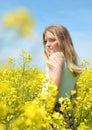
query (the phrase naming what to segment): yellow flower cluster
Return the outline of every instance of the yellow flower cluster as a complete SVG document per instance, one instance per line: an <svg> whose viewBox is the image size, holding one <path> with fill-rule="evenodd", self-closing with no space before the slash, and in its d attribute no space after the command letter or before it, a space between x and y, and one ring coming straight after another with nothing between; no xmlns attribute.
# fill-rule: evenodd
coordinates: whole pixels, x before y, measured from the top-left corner
<svg viewBox="0 0 92 130"><path fill-rule="evenodd" d="M76 125L81 125L82 128L82 122L91 129L92 129L92 67L89 68L84 70L80 76L79 76L76 86L77 84L77 91L75 101L74 99L75 104L76 108L75 106L74 113L75 117Z"/></svg>
<svg viewBox="0 0 92 130"><path fill-rule="evenodd" d="M12 57L10 57L9 60L8 65L6 65L6 68L1 68L0 71L0 129L3 130L49 130L51 125L51 124L55 124L57 128L59 129L60 128L59 125L60 124L65 124L63 123L64 121L63 116L60 117L59 118L59 113L55 114L55 111L53 114L53 109L55 104L57 92L57 88L53 83L51 84L48 83L48 80L44 72L44 71L37 69L39 68L33 67L31 68L29 64L30 64L31 59L32 59L30 54L29 54L24 50L22 50L22 52L20 55L20 64L16 67L15 63L14 65L15 59ZM47 82L48 84L48 91L46 88L43 95L42 91L43 86L44 88L47 87ZM55 123L59 121L59 124L57 124Z"/></svg>
<svg viewBox="0 0 92 130"><path fill-rule="evenodd" d="M91 129L88 125L87 127L83 121L81 124L80 122L80 127L79 125L78 130L91 130L92 128Z"/></svg>
<svg viewBox="0 0 92 130"><path fill-rule="evenodd" d="M34 67L30 68L30 62L32 58L30 54L29 54L24 50L23 49L20 55L20 63L17 67L15 64L15 59L12 57L9 58L9 61L7 67L3 68L0 69L0 130L53 130L91 130L92 128L92 75L92 68L85 69L80 75L76 84L76 90L72 90L72 94L71 98L67 96L68 97L61 97L58 101L57 107L55 104L56 104L56 98L58 93L57 86L53 83L49 83L44 71L38 69L38 68ZM44 93L42 93L42 88L47 88L45 89L44 89Z"/></svg>
<svg viewBox="0 0 92 130"><path fill-rule="evenodd" d="M16 9L18 10L13 12L9 12L4 15L3 22L4 26L9 29L10 28L14 28L18 33L19 34L25 36L31 34L32 34L33 29L34 25L34 21L33 16L29 13L27 9L23 8L18 8L20 9Z"/></svg>

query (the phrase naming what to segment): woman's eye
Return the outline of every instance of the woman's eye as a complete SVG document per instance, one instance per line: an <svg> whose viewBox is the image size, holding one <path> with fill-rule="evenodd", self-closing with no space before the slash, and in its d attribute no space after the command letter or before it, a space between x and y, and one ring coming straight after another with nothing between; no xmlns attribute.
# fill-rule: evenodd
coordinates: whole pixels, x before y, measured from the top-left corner
<svg viewBox="0 0 92 130"><path fill-rule="evenodd" d="M53 42L57 39L50 39L51 42Z"/></svg>

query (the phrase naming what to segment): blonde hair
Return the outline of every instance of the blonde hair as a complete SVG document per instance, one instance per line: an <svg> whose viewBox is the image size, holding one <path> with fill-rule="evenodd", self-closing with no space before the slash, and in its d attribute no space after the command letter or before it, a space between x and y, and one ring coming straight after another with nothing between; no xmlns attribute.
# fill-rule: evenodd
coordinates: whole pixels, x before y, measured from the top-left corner
<svg viewBox="0 0 92 130"><path fill-rule="evenodd" d="M74 73L72 74L78 75L82 70L82 69L78 64L78 60L76 52L74 48L74 46L72 42L72 40L68 31L64 26L60 25L50 25L52 26L48 26L43 33L44 50L44 53L47 60L48 58L48 57L45 46L45 35L47 31L51 32L56 38L58 41L58 43L65 57L67 65L67 68L72 72Z"/></svg>

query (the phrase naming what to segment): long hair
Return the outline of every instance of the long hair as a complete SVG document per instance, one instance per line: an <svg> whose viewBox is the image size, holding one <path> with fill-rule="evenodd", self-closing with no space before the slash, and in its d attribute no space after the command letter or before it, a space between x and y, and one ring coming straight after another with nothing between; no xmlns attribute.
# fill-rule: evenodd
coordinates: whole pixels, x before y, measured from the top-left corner
<svg viewBox="0 0 92 130"><path fill-rule="evenodd" d="M74 73L72 74L78 75L82 70L82 69L78 64L78 58L75 50L74 47L72 40L68 31L64 26L60 25L50 25L52 26L48 26L43 33L43 38L44 48L44 52L46 60L48 60L48 51L46 50L45 43L45 35L47 31L51 32L55 37L57 39L59 47L61 48L61 50L63 53L65 57L67 65L67 68L72 72Z"/></svg>

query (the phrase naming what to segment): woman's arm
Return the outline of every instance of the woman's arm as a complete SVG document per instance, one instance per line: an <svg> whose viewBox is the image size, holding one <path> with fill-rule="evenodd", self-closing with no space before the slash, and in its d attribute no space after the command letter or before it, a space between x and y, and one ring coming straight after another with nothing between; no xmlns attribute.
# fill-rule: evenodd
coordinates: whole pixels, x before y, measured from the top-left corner
<svg viewBox="0 0 92 130"><path fill-rule="evenodd" d="M54 81L57 86L59 91L60 91L60 89L62 82L62 72L64 64L64 56L62 52L57 52L53 53L49 58L49 62L48 60L47 64L49 68L49 79L50 83L52 81Z"/></svg>

